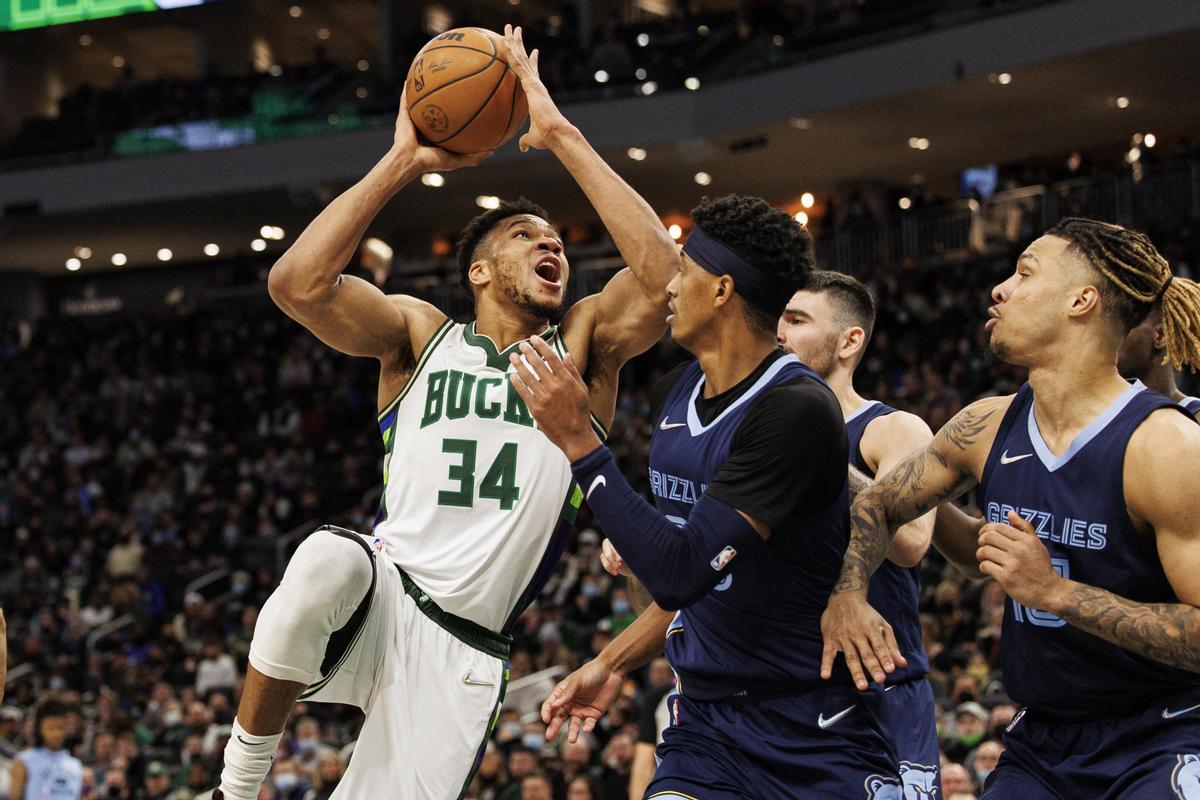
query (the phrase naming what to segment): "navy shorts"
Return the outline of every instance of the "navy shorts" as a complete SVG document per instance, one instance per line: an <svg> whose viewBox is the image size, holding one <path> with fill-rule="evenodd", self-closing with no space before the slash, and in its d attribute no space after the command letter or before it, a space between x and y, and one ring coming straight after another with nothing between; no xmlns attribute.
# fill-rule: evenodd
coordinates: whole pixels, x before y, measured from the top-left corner
<svg viewBox="0 0 1200 800"><path fill-rule="evenodd" d="M937 709L932 686L922 677L889 687L883 697L878 714L881 725L899 761L900 774L906 791L905 800L932 800L943 797L940 788L940 748L936 724Z"/></svg>
<svg viewBox="0 0 1200 800"><path fill-rule="evenodd" d="M1005 751L995 771L990 775L982 798L988 800L1200 800L1200 692L1194 691L1169 697L1143 711L1104 719L1075 722L1052 721L1023 710L1015 717L1004 738Z"/></svg>
<svg viewBox="0 0 1200 800"><path fill-rule="evenodd" d="M727 702L700 702L676 694L667 700L672 720L657 751L661 761L644 798L660 800L763 800L827 800L831 798L865 800L900 800L904 797L894 755L878 721L879 691L861 694L852 688L820 689L801 696Z"/></svg>

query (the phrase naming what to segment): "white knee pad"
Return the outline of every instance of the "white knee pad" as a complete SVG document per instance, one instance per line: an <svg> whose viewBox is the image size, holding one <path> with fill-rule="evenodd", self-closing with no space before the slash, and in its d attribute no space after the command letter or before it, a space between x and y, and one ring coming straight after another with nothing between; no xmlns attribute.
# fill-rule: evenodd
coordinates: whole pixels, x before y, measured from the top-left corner
<svg viewBox="0 0 1200 800"><path fill-rule="evenodd" d="M368 597L374 583L375 567L373 554L362 537L343 529L325 527L314 532L299 545L287 567L281 582L263 606L256 625L250 653L250 664L267 677L310 685L318 675L331 634L345 626Z"/></svg>

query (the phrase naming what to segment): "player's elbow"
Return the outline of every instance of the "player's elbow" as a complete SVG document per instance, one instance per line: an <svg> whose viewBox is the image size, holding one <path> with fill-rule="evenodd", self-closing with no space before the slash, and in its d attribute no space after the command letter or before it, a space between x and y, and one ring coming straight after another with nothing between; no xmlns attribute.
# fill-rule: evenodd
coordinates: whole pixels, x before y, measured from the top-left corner
<svg viewBox="0 0 1200 800"><path fill-rule="evenodd" d="M670 581L659 581L653 586L647 585L646 587L655 603L664 611L675 612L692 605L704 597L712 588L712 582L703 580L700 575L689 577L677 577Z"/></svg>
<svg viewBox="0 0 1200 800"><path fill-rule="evenodd" d="M898 536L893 542L889 555L889 559L900 567L907 568L918 567L928 549L928 543L910 542L904 541Z"/></svg>
<svg viewBox="0 0 1200 800"><path fill-rule="evenodd" d="M272 267L268 274L267 285L268 293L275 304L285 311L313 306L321 300L324 293L322 289L303 279L303 272L286 253Z"/></svg>

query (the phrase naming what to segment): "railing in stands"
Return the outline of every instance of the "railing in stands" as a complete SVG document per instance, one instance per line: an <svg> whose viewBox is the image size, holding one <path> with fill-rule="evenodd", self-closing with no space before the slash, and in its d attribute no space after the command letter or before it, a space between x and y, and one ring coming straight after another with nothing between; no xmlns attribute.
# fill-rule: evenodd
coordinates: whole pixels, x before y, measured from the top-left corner
<svg viewBox="0 0 1200 800"><path fill-rule="evenodd" d="M92 652L99 643L117 632L133 625L137 622L138 618L135 614L124 614L92 630L88 635L85 641L85 652Z"/></svg>

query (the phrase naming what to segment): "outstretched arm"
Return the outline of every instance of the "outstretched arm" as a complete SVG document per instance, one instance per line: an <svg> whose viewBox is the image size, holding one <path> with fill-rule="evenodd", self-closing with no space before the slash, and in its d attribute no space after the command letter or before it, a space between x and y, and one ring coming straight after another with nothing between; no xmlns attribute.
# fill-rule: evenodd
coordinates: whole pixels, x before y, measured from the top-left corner
<svg viewBox="0 0 1200 800"><path fill-rule="evenodd" d="M1132 601L1108 590L1060 577L1051 566L1049 554L1030 524L1011 512L1008 524L987 524L980 535L978 556L983 572L997 579L1014 601L1057 615L1070 624L1132 652L1180 669L1200 673L1200 522L1200 501L1194 489L1193 477L1200 468L1200 429L1183 415L1172 409L1155 412L1135 433L1127 450L1124 468L1125 496L1132 520L1153 531L1161 564L1179 603L1151 603Z"/></svg>
<svg viewBox="0 0 1200 800"><path fill-rule="evenodd" d="M349 355L374 357L384 360L411 357L410 333L400 306L387 298L376 286L359 278L342 274L369 225L388 201L407 183L425 171L450 170L479 163L488 153L462 156L418 144L403 95L393 145L367 175L326 207L271 269L267 286L273 300L285 312L328 345Z"/></svg>
<svg viewBox="0 0 1200 800"><path fill-rule="evenodd" d="M559 111L538 75L538 50L527 55L520 28L505 27L509 64L520 79L528 101L531 128L519 141L522 152L531 147L549 149L562 163L586 195L612 237L628 268L615 275L592 303L577 304L581 313L589 313L594 321L593 352L600 357L611 356L619 364L644 351L660 339L664 331L667 311L666 287L677 270L681 257L677 246L650 205L600 157L577 128Z"/></svg>
<svg viewBox="0 0 1200 800"><path fill-rule="evenodd" d="M905 412L897 412L873 420L867 427L860 444L860 449L868 460L876 465L874 472L878 475L885 475L905 457L929 445L934 437L927 424L918 416ZM930 546L936 511L932 511L898 528L893 537L887 559L903 567L913 567L919 564Z"/></svg>
<svg viewBox="0 0 1200 800"><path fill-rule="evenodd" d="M890 625L866 601L869 580L889 551L892 530L925 514L943 501L955 498L974 485L1009 398L988 398L968 406L947 423L928 446L908 456L876 483L860 493L851 508L851 533L840 576L821 620L824 643L821 672L823 678L831 678L834 659L840 651L860 691L868 688L867 672L880 684L897 664L907 664L899 650Z"/></svg>

